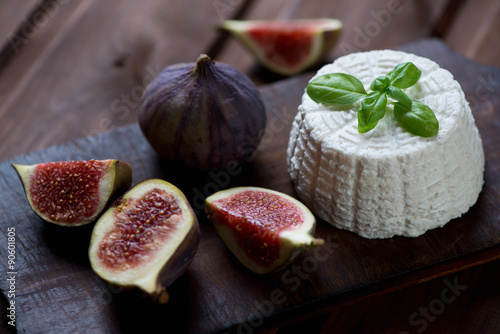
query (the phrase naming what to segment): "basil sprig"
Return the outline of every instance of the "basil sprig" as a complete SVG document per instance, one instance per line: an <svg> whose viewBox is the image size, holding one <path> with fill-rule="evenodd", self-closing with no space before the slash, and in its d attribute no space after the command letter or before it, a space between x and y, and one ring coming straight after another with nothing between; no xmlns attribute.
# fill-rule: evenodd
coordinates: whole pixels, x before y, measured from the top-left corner
<svg viewBox="0 0 500 334"><path fill-rule="evenodd" d="M370 85L372 92L367 93L359 80L351 75L343 73L333 73L320 76L311 81L306 88L306 92L315 102L331 106L340 106L351 105L361 100L361 105L358 110L358 133L365 133L373 129L385 115L387 104L390 103L394 105L394 116L397 122L408 132L423 137L432 137L438 133L439 123L434 113L429 107L422 103L411 99L403 90L412 86L417 83L421 76L421 72L411 61L397 65L388 75L377 77Z"/></svg>

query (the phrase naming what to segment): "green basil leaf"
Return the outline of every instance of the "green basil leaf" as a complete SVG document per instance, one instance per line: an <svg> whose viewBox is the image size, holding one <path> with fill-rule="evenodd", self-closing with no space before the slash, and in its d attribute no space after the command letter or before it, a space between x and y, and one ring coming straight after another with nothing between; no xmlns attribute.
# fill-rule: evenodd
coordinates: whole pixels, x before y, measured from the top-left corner
<svg viewBox="0 0 500 334"><path fill-rule="evenodd" d="M423 103L413 100L409 110L405 105L398 103L400 102L394 104L394 115L397 121L404 129L413 134L423 137L431 137L437 135L439 128L439 123L433 111Z"/></svg>
<svg viewBox="0 0 500 334"><path fill-rule="evenodd" d="M386 76L389 80L392 86L402 89L408 88L412 86L419 80L421 75L421 71L411 62L403 63L398 65Z"/></svg>
<svg viewBox="0 0 500 334"><path fill-rule="evenodd" d="M387 103L387 97L385 93L381 92L372 92L361 102L361 106L358 111L358 132L363 133L367 132L374 128L378 123L378 121L384 117L386 109Z"/></svg>
<svg viewBox="0 0 500 334"><path fill-rule="evenodd" d="M370 86L370 89L374 91L379 91L381 92L385 90L390 84L390 82L388 78L384 76L380 76L373 81Z"/></svg>
<svg viewBox="0 0 500 334"><path fill-rule="evenodd" d="M399 104L403 106L407 109L411 109L412 101L408 95L401 90L395 87L391 86L389 86L387 90L387 93L389 97L399 102Z"/></svg>
<svg viewBox="0 0 500 334"><path fill-rule="evenodd" d="M344 105L351 105L363 98L367 94L362 84L358 79L351 75L342 73L333 73L317 77L309 83L306 89L308 95L316 102L331 106Z"/></svg>

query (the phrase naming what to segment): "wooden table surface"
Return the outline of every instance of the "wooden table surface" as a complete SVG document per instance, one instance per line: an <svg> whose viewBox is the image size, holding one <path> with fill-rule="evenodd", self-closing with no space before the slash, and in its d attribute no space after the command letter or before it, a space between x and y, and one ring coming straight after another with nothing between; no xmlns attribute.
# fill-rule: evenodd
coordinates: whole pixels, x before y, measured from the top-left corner
<svg viewBox="0 0 500 334"><path fill-rule="evenodd" d="M288 0L215 0L205 1L183 0L21 0L2 0L0 4L0 129L0 161L79 138L110 131L137 121L137 109L143 88L162 68L172 63L194 61L200 53L207 53L215 59L239 68L259 86L284 79L260 68L239 43L229 36L216 30L214 26L224 18L255 19L333 17L343 20L344 30L337 45L328 56L329 61L351 52L394 47L425 37L438 37L459 54L476 62L500 68L500 0L316 0L310 1ZM307 319L299 319L294 324L275 329L275 334L306 330L310 333L500 333L500 264L497 260L386 295L345 303L334 308L332 312ZM425 311L439 299L448 283L465 287L457 297L436 315ZM500 94L500 85L485 78L485 86L478 88L476 98L480 99L483 94ZM2 316L0 327L2 333L12 330L4 322L5 300L1 298Z"/></svg>

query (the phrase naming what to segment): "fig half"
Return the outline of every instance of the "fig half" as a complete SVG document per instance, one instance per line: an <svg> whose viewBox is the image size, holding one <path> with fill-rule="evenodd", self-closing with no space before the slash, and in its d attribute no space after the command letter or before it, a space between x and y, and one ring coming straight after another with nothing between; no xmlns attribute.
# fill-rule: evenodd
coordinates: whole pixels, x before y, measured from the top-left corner
<svg viewBox="0 0 500 334"><path fill-rule="evenodd" d="M146 293L159 302L164 303L168 301L167 287L183 274L193 259L198 247L200 236L200 228L195 214L183 193L175 186L161 179L150 179L137 184L120 198L103 214L94 227L89 248L89 257L91 265L95 273L108 283L126 288L138 288Z"/></svg>
<svg viewBox="0 0 500 334"><path fill-rule="evenodd" d="M224 243L242 264L252 271L258 274L264 274L284 267L294 260L301 250L323 244L324 239L317 239L312 236L316 225L315 217L307 207L293 197L277 191L258 187L236 187L215 193L206 199L206 211L208 218L212 222L217 233Z"/></svg>
<svg viewBox="0 0 500 334"><path fill-rule="evenodd" d="M78 226L87 224L94 221L109 203L116 198L115 195L125 191L130 187L132 176L131 166L127 163L113 159L106 160L72 161L63 161L43 163L32 165L12 164L23 184L26 196L33 211L44 220L51 223L64 226Z"/></svg>

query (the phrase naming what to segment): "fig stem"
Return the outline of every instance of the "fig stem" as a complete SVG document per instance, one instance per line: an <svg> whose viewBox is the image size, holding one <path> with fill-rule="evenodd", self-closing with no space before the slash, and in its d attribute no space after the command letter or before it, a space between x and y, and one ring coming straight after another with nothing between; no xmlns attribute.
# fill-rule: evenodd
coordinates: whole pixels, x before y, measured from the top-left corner
<svg viewBox="0 0 500 334"><path fill-rule="evenodd" d="M169 295L167 291L163 288L161 292L159 293L157 301L161 304L165 304L169 302Z"/></svg>
<svg viewBox="0 0 500 334"><path fill-rule="evenodd" d="M325 242L324 239L318 238L313 238L310 243L306 244L305 244L301 247L304 249L314 248L312 247L320 246L324 245Z"/></svg>
<svg viewBox="0 0 500 334"><path fill-rule="evenodd" d="M325 239L318 238L317 237L313 243L313 245L321 246L322 245L325 243L324 240Z"/></svg>
<svg viewBox="0 0 500 334"><path fill-rule="evenodd" d="M200 54L200 55L197 60L196 65L193 70L193 74L203 76L209 74L212 70L214 64L215 66L215 63L208 55L204 54Z"/></svg>

